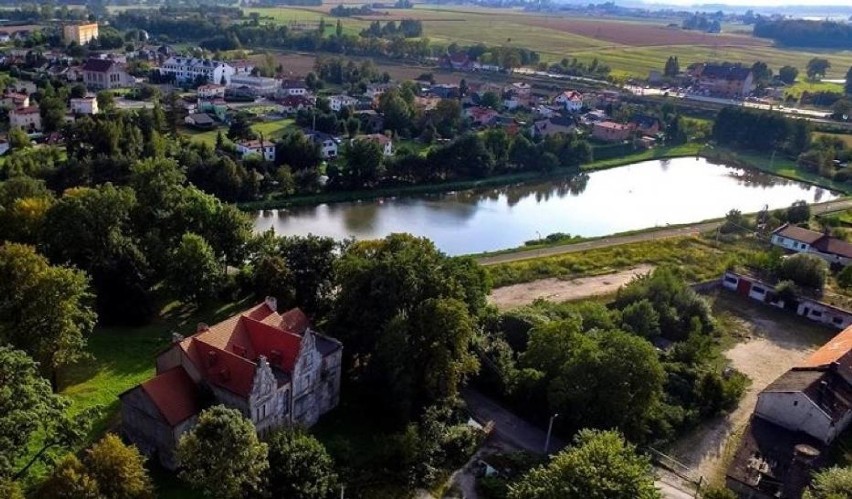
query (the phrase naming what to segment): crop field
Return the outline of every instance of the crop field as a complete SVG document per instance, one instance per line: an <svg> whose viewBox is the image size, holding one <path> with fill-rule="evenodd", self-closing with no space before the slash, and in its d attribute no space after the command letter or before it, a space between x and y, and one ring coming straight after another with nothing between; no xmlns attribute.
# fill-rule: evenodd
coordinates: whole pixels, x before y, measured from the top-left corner
<svg viewBox="0 0 852 499"><path fill-rule="evenodd" d="M681 30L667 25L677 20L657 19L596 19L555 14L547 15L502 9L479 8L468 6L417 6L413 9L399 10L389 9L375 16L340 19L347 33L357 33L373 20L394 20L409 18L423 20L424 37L443 45L455 42L462 44L484 43L490 45L524 47L540 52L543 61L552 62L574 57L587 62L595 58L611 67L615 73L644 76L652 69L661 69L669 56L678 56L682 67L692 62L709 61L728 61L749 64L761 60L776 70L783 65L793 65L803 72L808 60L814 57L825 57L832 63L827 78L842 78L852 63L852 51L800 51L773 47L769 41L742 34L749 27L737 25L726 26L726 33L712 34ZM258 8L244 9L283 23L315 22L324 17L330 26L337 21L328 15L331 3L320 7L298 8Z"/></svg>

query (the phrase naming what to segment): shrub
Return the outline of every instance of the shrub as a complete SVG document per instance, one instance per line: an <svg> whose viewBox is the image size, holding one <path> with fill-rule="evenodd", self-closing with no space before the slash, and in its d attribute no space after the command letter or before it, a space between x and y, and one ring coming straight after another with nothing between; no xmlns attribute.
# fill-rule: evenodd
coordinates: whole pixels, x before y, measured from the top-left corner
<svg viewBox="0 0 852 499"><path fill-rule="evenodd" d="M837 276L837 282L842 288L847 289L852 288L852 266L846 266Z"/></svg>
<svg viewBox="0 0 852 499"><path fill-rule="evenodd" d="M778 277L786 280L790 280L802 287L817 290L823 289L828 272L828 266L826 262L817 256L806 254L797 254L783 259L778 270Z"/></svg>

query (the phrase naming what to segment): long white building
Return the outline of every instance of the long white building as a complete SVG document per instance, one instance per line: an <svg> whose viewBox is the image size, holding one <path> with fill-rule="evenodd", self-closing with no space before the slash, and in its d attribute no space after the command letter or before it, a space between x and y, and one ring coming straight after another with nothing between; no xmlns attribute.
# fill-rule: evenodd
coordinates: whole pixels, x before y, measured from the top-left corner
<svg viewBox="0 0 852 499"><path fill-rule="evenodd" d="M181 83L191 83L196 81L200 77L205 78L206 83L221 84L229 85L231 82L231 78L235 73L235 68L228 64L220 61L179 56L174 56L169 58L160 66L159 71L161 75L174 75L176 82Z"/></svg>

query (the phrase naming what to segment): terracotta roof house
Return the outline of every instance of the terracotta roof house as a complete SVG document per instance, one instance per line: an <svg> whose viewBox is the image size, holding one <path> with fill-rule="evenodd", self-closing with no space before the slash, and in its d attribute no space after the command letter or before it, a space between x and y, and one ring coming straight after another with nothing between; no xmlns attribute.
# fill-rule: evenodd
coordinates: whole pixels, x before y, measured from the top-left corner
<svg viewBox="0 0 852 499"><path fill-rule="evenodd" d="M753 74L750 68L732 65L705 64L696 68L694 74L697 78L697 85L701 90L710 95L731 98L745 97L754 90Z"/></svg>
<svg viewBox="0 0 852 499"><path fill-rule="evenodd" d="M580 92L572 90L566 90L555 97L553 102L560 105L566 110L570 112L577 112L581 110L583 106L583 96Z"/></svg>
<svg viewBox="0 0 852 499"><path fill-rule="evenodd" d="M852 327L849 327L769 385L759 394L753 417L727 473L726 485L743 496L759 498L800 497L813 471L824 464L824 454L841 433L852 424Z"/></svg>
<svg viewBox="0 0 852 499"><path fill-rule="evenodd" d="M826 234L788 224L786 224L773 231L771 238L771 244L793 252L812 254L824 259L827 263L846 266L852 263L852 244Z"/></svg>
<svg viewBox="0 0 852 499"><path fill-rule="evenodd" d="M364 135L355 138L352 140L365 140L369 141L374 142L378 144L384 156L393 156L393 142L391 138L383 134L377 133L372 134Z"/></svg>
<svg viewBox="0 0 852 499"><path fill-rule="evenodd" d="M613 142L618 142L626 140L629 138L633 131L632 125L619 123L608 121L600 122L594 123L593 127L592 136L599 140Z"/></svg>
<svg viewBox="0 0 852 499"><path fill-rule="evenodd" d="M638 132L644 135L657 135L662 129L662 125L660 119L650 116L640 114L639 115L635 115L631 118L630 122Z"/></svg>
<svg viewBox="0 0 852 499"><path fill-rule="evenodd" d="M280 426L298 425L308 427L316 423L319 417L336 406L339 399L342 346L339 342L312 330L306 316L297 308L279 315L275 298L267 298L264 302L212 326L199 324L195 334L186 338L175 335L172 345L158 355L156 361L156 376L119 395L121 403L122 433L145 454L172 470L178 465L174 451L180 436L194 425L201 410L211 405L221 404L238 410L253 423L261 435Z"/></svg>
<svg viewBox="0 0 852 499"><path fill-rule="evenodd" d="M478 106L476 107L472 107L465 109L463 114L467 118L469 118L474 125L485 126L490 124L499 114L496 110L485 107Z"/></svg>

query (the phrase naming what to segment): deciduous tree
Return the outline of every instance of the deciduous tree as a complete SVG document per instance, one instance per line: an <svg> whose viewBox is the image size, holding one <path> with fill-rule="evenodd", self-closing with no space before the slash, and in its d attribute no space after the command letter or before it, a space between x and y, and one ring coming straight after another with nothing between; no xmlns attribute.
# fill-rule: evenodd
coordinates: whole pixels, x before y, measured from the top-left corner
<svg viewBox="0 0 852 499"><path fill-rule="evenodd" d="M259 441L254 424L241 415L239 411L221 406L215 406L200 413L197 425L183 436L178 445L177 452L182 469L179 476L192 486L212 497L224 499L236 499L261 491L263 478L269 466L267 459L268 449L267 445Z"/></svg>
<svg viewBox="0 0 852 499"><path fill-rule="evenodd" d="M781 81L788 85L792 85L795 81L799 73L798 69L792 66L784 66L779 69L778 76Z"/></svg>
<svg viewBox="0 0 852 499"><path fill-rule="evenodd" d="M145 459L136 447L125 445L116 434L109 433L85 452L84 463L89 473L96 482L101 495L108 499L152 499L154 495L153 485L144 466Z"/></svg>
<svg viewBox="0 0 852 499"><path fill-rule="evenodd" d="M657 499L662 497L654 484L654 476L648 459L638 454L637 449L616 432L583 430L576 437L572 446L556 455L551 462L531 471L510 487L509 499L546 499L557 498L566 499Z"/></svg>
<svg viewBox="0 0 852 499"><path fill-rule="evenodd" d="M337 476L334 470L334 463L322 444L312 436L295 429L282 429L271 436L268 441L269 450L268 452L269 468L267 472L267 491L273 497L300 499L323 499L330 496L337 482Z"/></svg>
<svg viewBox="0 0 852 499"><path fill-rule="evenodd" d="M211 246L203 237L193 233L187 233L182 236L180 243L172 253L168 281L181 299L198 303L213 296L221 280L223 273L223 266L217 259Z"/></svg>
<svg viewBox="0 0 852 499"><path fill-rule="evenodd" d="M803 499L836 499L852 497L852 467L841 468L839 467L832 467L816 474L813 479L812 483L804 493Z"/></svg>

